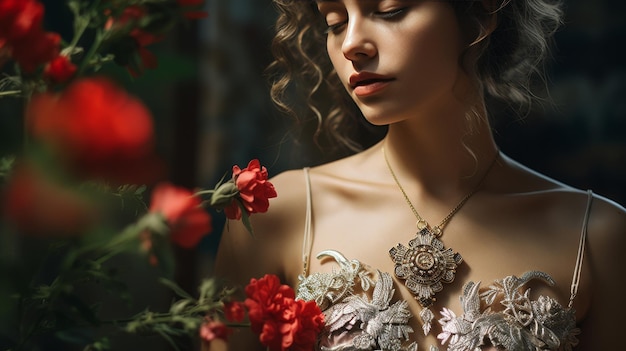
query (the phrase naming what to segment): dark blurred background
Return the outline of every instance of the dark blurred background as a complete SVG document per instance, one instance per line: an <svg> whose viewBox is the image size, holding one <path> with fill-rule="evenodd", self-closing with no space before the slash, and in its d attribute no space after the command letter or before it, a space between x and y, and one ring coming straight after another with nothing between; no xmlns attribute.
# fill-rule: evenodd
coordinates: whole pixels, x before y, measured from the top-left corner
<svg viewBox="0 0 626 351"><path fill-rule="evenodd" d="M169 167L169 177L172 182L189 187L211 187L235 164L244 167L251 158L259 158L273 176L284 170L317 164L334 157L313 148L307 139L297 144L287 132L292 123L291 119L276 112L270 101L267 83L263 71L272 58L269 49L275 13L270 0L207 0L208 17L198 22L179 26L168 39L149 48L159 56L159 68L132 82L124 72L115 73L131 92L143 99L155 116L159 143L159 150ZM495 118L496 138L503 152L532 168L576 187L592 190L626 205L626 52L623 45L626 41L626 2L615 0L565 0L567 14L564 27L556 34L556 49L548 67L549 91L554 103L535 108L522 120L508 110L499 110ZM214 232L205 239L197 250L178 250L176 281L193 294L200 279L211 275L213 258L224 222L223 214L214 214ZM4 100L0 105L0 150L3 154L14 151L17 136L13 131L20 126L19 107ZM147 282L152 277L136 267L129 267L127 274L141 277L133 288L156 305L168 303L170 298L165 292ZM67 23L67 12L61 0L44 0L53 25L71 30L71 23ZM167 350L167 346L156 340L150 348ZM145 340L140 343L142 349L148 349Z"/></svg>

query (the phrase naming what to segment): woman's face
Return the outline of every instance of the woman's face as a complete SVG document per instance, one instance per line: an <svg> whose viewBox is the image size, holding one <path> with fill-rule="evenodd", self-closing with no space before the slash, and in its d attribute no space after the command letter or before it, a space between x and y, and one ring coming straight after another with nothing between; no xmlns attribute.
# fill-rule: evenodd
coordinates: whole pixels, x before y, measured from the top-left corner
<svg viewBox="0 0 626 351"><path fill-rule="evenodd" d="M462 38L454 10L446 1L402 0L317 0L318 8L328 26L327 48L329 56L343 85L369 121L374 124L380 125L392 123L426 113L431 109L447 104L454 98L453 90L462 71L458 61L462 50Z"/></svg>

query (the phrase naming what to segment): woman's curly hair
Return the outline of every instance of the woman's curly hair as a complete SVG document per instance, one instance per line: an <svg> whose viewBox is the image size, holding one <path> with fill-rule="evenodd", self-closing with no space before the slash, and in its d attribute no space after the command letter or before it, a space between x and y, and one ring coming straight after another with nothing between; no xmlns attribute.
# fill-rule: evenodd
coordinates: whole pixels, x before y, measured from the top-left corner
<svg viewBox="0 0 626 351"><path fill-rule="evenodd" d="M530 88L532 76L543 77L543 63L548 56L552 37L561 24L562 14L560 0L442 0L449 2L456 12L461 27L469 36L469 44L460 59L461 66L473 80L480 100L487 95L521 107L529 106L534 96ZM364 129L372 128L362 118L359 111L343 87L331 64L325 49L326 27L323 18L319 15L315 1L307 0L273 0L278 12L275 37L272 42L273 61L267 69L272 76L271 98L280 109L301 119L316 120L315 139L321 137L354 152L362 148L353 138Z"/></svg>

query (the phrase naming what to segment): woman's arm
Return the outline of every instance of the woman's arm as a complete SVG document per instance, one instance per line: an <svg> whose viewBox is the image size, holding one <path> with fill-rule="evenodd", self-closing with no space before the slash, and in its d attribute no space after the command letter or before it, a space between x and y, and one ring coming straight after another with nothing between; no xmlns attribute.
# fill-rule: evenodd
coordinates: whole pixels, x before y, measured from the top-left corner
<svg viewBox="0 0 626 351"><path fill-rule="evenodd" d="M300 265L300 252L305 215L305 190L303 171L289 171L270 180L274 185L278 196L270 201L270 206L267 213L251 215L250 219L254 235L250 233L240 221L229 221L222 234L215 262L214 276L223 280L227 286L239 288L235 299L242 302L245 298L244 287L250 283L250 278L260 278L267 274L277 275L283 284L294 283L286 275L286 271ZM247 327L237 328L228 338L228 344L218 341L212 342L210 348L204 346L203 351L242 351L267 350L258 340L258 336Z"/></svg>

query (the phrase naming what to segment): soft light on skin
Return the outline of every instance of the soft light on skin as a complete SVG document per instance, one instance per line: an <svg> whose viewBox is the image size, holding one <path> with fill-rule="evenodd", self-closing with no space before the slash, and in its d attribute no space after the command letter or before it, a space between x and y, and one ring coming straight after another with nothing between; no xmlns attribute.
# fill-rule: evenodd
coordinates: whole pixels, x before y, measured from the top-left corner
<svg viewBox="0 0 626 351"><path fill-rule="evenodd" d="M448 3L436 1L398 1L394 0L372 1L346 0L318 2L318 8L329 26L327 41L328 53L340 79L369 122L378 125L384 125L419 116L433 116L446 106L455 94L455 88L462 73L459 63L463 40L455 12ZM364 72L373 73L390 79L373 94L361 94L349 84L350 76Z"/></svg>

